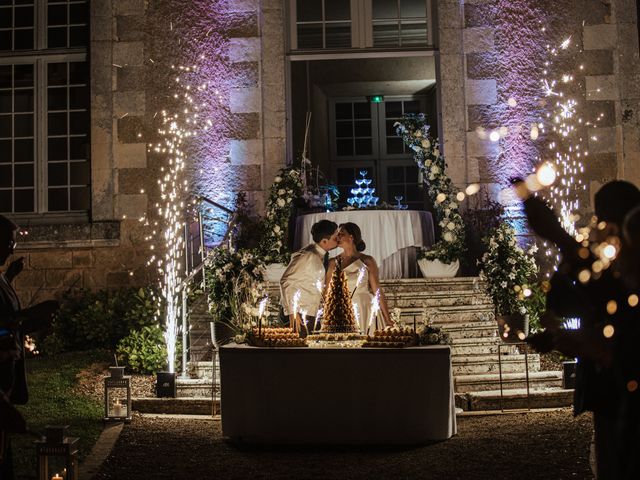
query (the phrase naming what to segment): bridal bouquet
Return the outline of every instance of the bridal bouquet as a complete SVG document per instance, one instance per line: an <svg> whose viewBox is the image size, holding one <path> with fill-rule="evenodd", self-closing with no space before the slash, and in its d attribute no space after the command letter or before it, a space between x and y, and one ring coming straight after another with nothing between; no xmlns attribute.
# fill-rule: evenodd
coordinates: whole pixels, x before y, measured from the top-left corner
<svg viewBox="0 0 640 480"><path fill-rule="evenodd" d="M441 154L438 141L431 138L429 133L430 127L426 122L425 114L408 114L400 121L395 123L396 133L413 152L414 159L426 183L427 193L432 203L436 219L441 230L441 239L428 250L423 250L418 258L425 258L429 260L438 260L444 263L451 263L461 258L465 252L464 223L459 211L457 195L460 193L446 174L446 163L444 158Z"/></svg>

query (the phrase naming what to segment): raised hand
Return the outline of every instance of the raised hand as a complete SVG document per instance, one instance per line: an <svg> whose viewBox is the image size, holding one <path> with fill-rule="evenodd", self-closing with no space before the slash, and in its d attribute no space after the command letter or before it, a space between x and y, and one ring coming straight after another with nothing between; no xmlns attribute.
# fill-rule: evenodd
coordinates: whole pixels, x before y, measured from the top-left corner
<svg viewBox="0 0 640 480"><path fill-rule="evenodd" d="M25 257L19 257L19 258L11 262L8 267L5 273L5 276L9 282L12 282L14 278L22 272L24 268L24 263Z"/></svg>

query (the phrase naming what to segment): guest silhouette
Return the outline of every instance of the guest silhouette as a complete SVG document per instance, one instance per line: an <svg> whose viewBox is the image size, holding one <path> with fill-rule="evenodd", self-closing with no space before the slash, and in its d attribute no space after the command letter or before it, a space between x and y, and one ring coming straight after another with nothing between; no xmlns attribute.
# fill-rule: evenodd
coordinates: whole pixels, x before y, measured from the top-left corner
<svg viewBox="0 0 640 480"><path fill-rule="evenodd" d="M21 258L10 263L6 271L0 275L0 411L6 414L0 424L3 430L4 450L0 462L0 479L7 480L14 478L10 442L8 431L20 431L23 422L12 407L13 404L26 404L28 400L24 343L24 336L49 327L54 312L58 309L58 302L52 300L43 302L22 310L17 294L10 283L23 269L23 259ZM18 226L9 219L0 215L0 266L4 266L16 247Z"/></svg>
<svg viewBox="0 0 640 480"><path fill-rule="evenodd" d="M625 308L626 295L620 271L620 259L624 257L628 249L622 237L622 226L625 215L640 203L640 191L630 182L614 181L606 184L595 194L595 212L600 224L592 231L595 243L613 239L620 239L620 251L610 267L592 274L591 269L597 259L590 250L576 241L561 228L555 215L539 198L529 197L524 200L525 211L531 227L537 234L558 246L563 256L562 260L551 280L551 289L547 298L547 309L541 324L547 329L542 333L531 337L527 340L538 350L543 352L555 349L567 355L577 357L576 384L574 395L574 415L587 411L593 412L597 470L597 479L618 479L620 466L617 449L619 435L617 426L620 419L621 395L613 366L616 346L613 332L624 323ZM561 329L561 318L576 317L581 319L580 329L574 331ZM588 272L590 279L580 281L579 276L581 272Z"/></svg>

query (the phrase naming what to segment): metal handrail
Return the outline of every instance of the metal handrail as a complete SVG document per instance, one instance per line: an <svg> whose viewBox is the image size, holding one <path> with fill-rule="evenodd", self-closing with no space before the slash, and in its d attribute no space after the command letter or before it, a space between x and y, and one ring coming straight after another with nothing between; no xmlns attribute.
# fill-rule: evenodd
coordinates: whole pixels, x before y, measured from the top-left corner
<svg viewBox="0 0 640 480"><path fill-rule="evenodd" d="M182 377L186 378L187 353L188 335L189 329L187 323L187 313L188 309L187 300L188 287L194 280L198 274L202 273L202 289L206 296L206 251L204 239L204 234L202 213L199 207L197 220L199 228L201 263L187 274L187 275L179 284L177 289L181 291L182 309L182 341L183 345L182 354ZM202 195L195 196L196 204L196 209L199 204L205 203L223 211L232 216L227 222L227 230L224 235L221 243L228 243L229 247L233 247L233 231L237 223L237 212L226 207ZM185 265L188 269L188 261L189 241L187 228L185 227Z"/></svg>

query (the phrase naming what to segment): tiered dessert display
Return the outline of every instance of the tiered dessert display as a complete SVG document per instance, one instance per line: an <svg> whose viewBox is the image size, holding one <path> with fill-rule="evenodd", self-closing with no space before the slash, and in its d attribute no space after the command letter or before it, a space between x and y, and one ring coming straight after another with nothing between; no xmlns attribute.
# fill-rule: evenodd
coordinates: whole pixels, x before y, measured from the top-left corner
<svg viewBox="0 0 640 480"><path fill-rule="evenodd" d="M260 329L254 327L248 337L250 345L262 347L304 347L308 346L306 341L304 338L300 338L298 334L288 327L264 327Z"/></svg>
<svg viewBox="0 0 640 480"><path fill-rule="evenodd" d="M345 273L342 268L339 256L336 260L336 267L330 283L324 305L324 310L321 333L357 333L358 329L355 318L351 302L351 298Z"/></svg>
<svg viewBox="0 0 640 480"><path fill-rule="evenodd" d="M367 336L366 340L362 346L367 347L392 348L399 348L417 345L417 336L411 328L397 327L392 327L382 330L375 331L373 336Z"/></svg>

